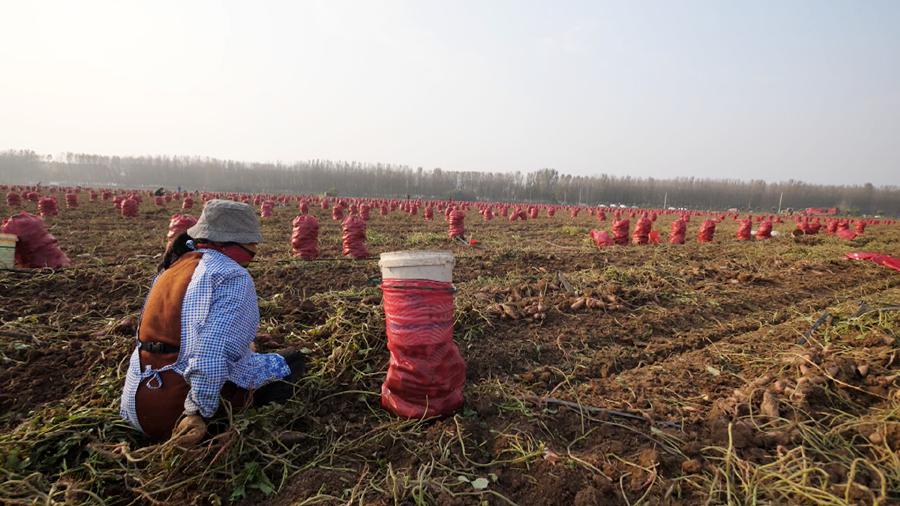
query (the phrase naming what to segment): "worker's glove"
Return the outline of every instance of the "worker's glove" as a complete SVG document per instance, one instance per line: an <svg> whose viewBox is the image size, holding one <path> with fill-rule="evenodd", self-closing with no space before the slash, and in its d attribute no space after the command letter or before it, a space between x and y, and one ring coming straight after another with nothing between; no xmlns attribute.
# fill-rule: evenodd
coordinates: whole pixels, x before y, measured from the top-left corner
<svg viewBox="0 0 900 506"><path fill-rule="evenodd" d="M190 447L199 443L207 435L207 424L200 415L195 414L193 415L188 415L181 419L173 432L171 439L179 446Z"/></svg>

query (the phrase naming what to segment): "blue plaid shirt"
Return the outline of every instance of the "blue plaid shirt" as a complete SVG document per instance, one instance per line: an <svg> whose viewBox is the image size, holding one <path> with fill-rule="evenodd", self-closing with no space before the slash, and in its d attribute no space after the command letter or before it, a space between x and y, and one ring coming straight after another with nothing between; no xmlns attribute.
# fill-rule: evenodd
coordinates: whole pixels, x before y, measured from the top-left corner
<svg viewBox="0 0 900 506"><path fill-rule="evenodd" d="M249 347L256 337L259 321L259 313L254 283L247 270L222 253L214 250L205 249L185 293L181 317L181 345L178 359L172 364L153 371L148 364L142 372L137 347L132 353L120 405L120 414L136 428L141 430L136 411L136 392L142 380L156 376L148 385L161 381L160 372L172 370L182 375L191 388L183 406L186 414L199 414L204 417L211 417L219 407L221 389L226 380L246 389L255 389L266 383L289 376L290 370L283 357L277 354L263 354L252 352Z"/></svg>

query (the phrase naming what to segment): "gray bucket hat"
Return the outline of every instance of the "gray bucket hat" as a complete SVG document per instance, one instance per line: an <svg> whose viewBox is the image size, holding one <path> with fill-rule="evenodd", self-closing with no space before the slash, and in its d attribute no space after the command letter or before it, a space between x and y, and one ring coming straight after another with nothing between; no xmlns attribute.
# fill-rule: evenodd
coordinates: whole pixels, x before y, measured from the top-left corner
<svg viewBox="0 0 900 506"><path fill-rule="evenodd" d="M247 204L228 200L216 199L207 202L197 223L188 229L187 233L194 239L203 239L214 242L257 243L262 242L259 221L256 215L254 208Z"/></svg>

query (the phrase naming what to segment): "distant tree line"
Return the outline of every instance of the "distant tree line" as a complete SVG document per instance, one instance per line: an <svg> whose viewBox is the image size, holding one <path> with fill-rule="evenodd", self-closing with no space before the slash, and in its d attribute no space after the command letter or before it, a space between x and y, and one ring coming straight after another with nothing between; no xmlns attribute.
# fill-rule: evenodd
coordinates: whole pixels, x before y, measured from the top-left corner
<svg viewBox="0 0 900 506"><path fill-rule="evenodd" d="M398 165L320 160L292 163L251 163L195 157L152 156L126 157L68 153L54 158L26 150L0 151L0 184L51 184L132 187L164 187L170 189L221 191L322 194L328 192L345 196L451 198L462 200L514 201L588 205L619 204L655 207L667 206L705 209L776 210L783 193L782 208L837 207L856 213L899 215L900 211L900 186L876 187L871 184L843 186L809 184L792 180L774 183L757 180L746 181L691 178L662 179L612 176L576 176L560 173L554 169L507 173L414 168Z"/></svg>

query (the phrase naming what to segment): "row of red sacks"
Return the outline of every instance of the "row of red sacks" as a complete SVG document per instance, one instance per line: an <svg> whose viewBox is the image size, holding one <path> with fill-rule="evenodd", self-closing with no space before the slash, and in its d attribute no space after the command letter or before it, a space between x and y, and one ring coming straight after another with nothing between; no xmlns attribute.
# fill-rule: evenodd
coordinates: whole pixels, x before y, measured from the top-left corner
<svg viewBox="0 0 900 506"><path fill-rule="evenodd" d="M278 195L198 192L188 193L184 192L154 197L159 204L183 197L182 209L192 209L195 195L204 202L212 198L226 198L261 205L263 215L269 215L276 202L287 203L296 201L302 214L308 213L311 205L319 204L324 209L331 209L335 220L344 220L343 211L348 209L352 215L358 205L362 219L368 219L368 210L372 207L379 207L382 216L398 209L414 215L423 205L425 219L433 219L433 210L449 213L453 208L463 211L475 208L485 219L490 220L495 215L506 217L513 221L537 218L542 210L549 216L554 216L556 211L568 209L571 216L577 216L581 210L585 210L600 221L605 221L609 212L618 222L625 216L631 217L645 216L654 222L660 214L676 215L687 221L693 216L710 216L720 221L729 216L738 221L741 217L735 213L715 213L696 211L682 211L655 209L626 209L611 207L591 207L563 206L539 204L527 206L496 202L456 202L448 200L424 201L420 199L412 200L352 198L331 199L327 197L304 195ZM67 204L71 199L73 206L77 206L77 191L88 191L92 200L96 200L98 191L93 189L74 188L4 187L10 190L6 200L14 206L21 202L20 191L31 200L41 200L38 191L43 190L53 193L66 192ZM129 198L141 203L143 195L152 196L151 191L120 190L114 191L107 189L99 191L104 200L112 200L119 210ZM818 218L810 221L808 216L796 215L795 220L805 233L807 226L815 228ZM881 224L893 224L894 220L855 219L850 223ZM746 218L759 222L766 221L782 222L782 217L759 215ZM45 215L52 215L58 211L58 206L47 201ZM124 214L132 217L135 211L133 203L126 203ZM333 201L334 208L329 207Z"/></svg>
<svg viewBox="0 0 900 506"><path fill-rule="evenodd" d="M584 210L601 221L606 221L608 213L617 221L646 215L654 222L659 215L677 215L689 220L691 216L708 217L721 221L729 217L739 221L740 215L733 213L729 214L695 211L679 211L656 209L625 209L606 207L591 207L544 205L522 205L494 202L487 203L457 202L446 200L413 200L350 198L332 199L328 197L304 195L272 195L229 193L194 192L169 194L159 197L153 197L158 206L182 198L182 209L193 209L195 197L204 202L213 198L225 198L260 205L264 217L270 215L270 211L276 203L286 204L297 201L301 214L307 214L312 206L317 205L326 210L331 210L333 219L342 221L346 210L353 214L354 208L359 206L359 215L368 220L369 209L378 208L382 216L399 209L410 214L417 214L422 207L426 221L432 219L434 211L446 212L454 208L463 211L475 209L488 221L497 215L512 221L534 219L542 212L550 218L562 210L568 210L571 217L577 217ZM98 190L90 189L89 193L91 202L97 200L98 195L105 200L111 200L121 210L122 203L130 198L140 203L143 196L154 196L150 191ZM7 194L7 204L12 208L20 207L23 200L40 201L42 195L33 189L26 192L18 187ZM67 207L77 207L77 189L66 189ZM760 215L748 218L760 222L768 220L780 223L783 217L771 215ZM895 220L865 219L854 219L852 223L864 222L868 224L893 224ZM55 203L47 203L46 215L52 215L59 210ZM124 215L133 216L133 204L129 203ZM798 214L795 218L799 223L810 218ZM817 221L806 221L812 225ZM55 193L55 188L48 191Z"/></svg>

